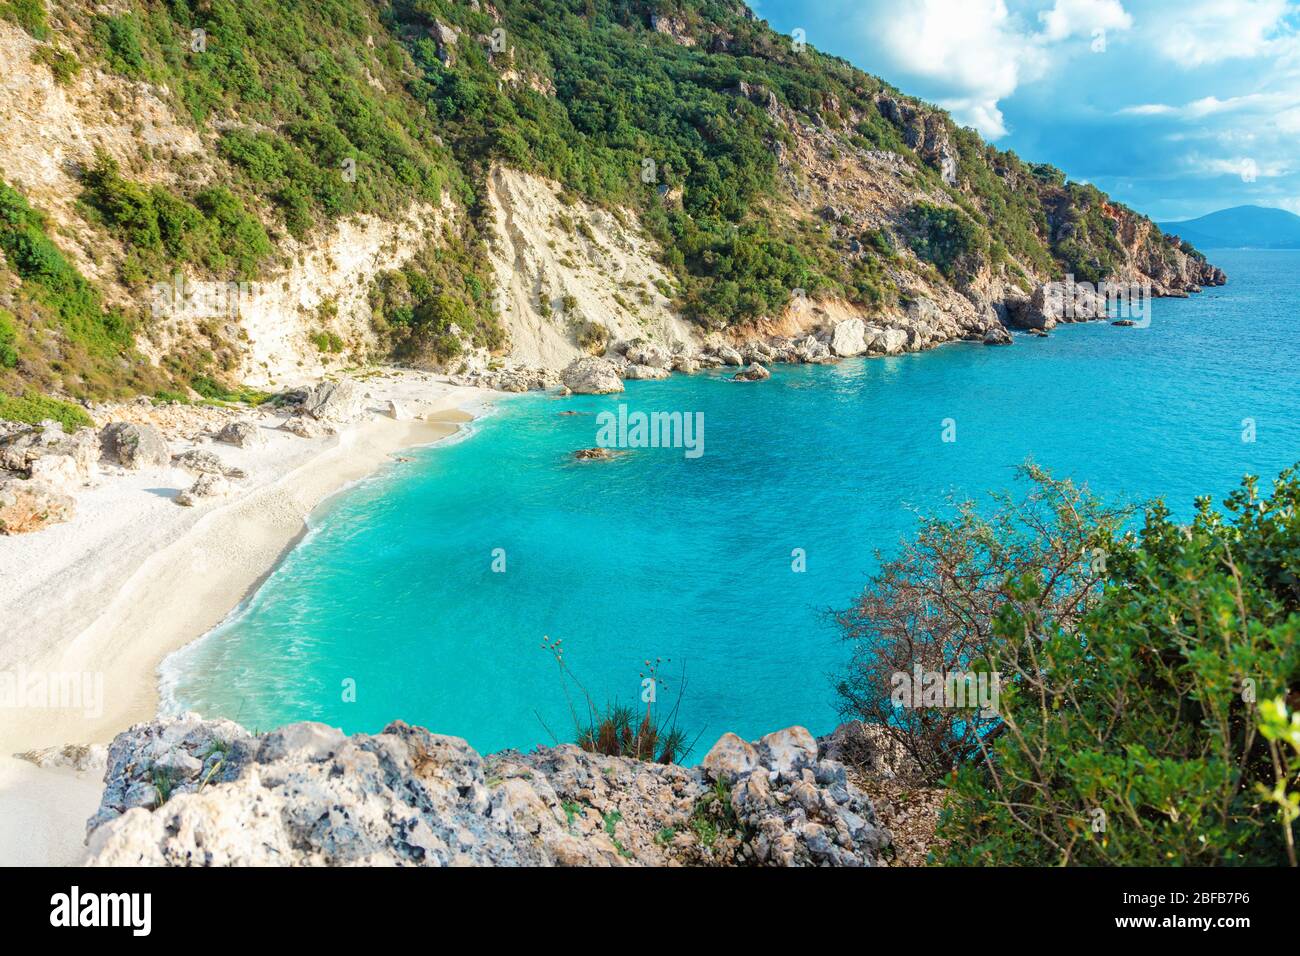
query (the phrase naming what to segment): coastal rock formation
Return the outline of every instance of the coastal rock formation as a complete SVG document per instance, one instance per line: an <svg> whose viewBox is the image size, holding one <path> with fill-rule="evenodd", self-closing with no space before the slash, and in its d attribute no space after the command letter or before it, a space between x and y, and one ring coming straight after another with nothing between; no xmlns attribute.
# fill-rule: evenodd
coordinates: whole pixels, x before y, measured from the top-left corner
<svg viewBox="0 0 1300 956"><path fill-rule="evenodd" d="M363 403L362 389L352 380L345 379L335 382L321 382L312 388L301 403L300 413L318 421L339 424L349 422L361 414Z"/></svg>
<svg viewBox="0 0 1300 956"><path fill-rule="evenodd" d="M171 459L166 443L158 429L150 425L127 422L114 422L104 427L100 434L103 453L106 459L130 470L136 470L167 466Z"/></svg>
<svg viewBox="0 0 1300 956"><path fill-rule="evenodd" d="M804 728L789 728L750 744L728 734L697 768L590 754L573 745L481 756L461 740L395 722L379 734L347 735L321 724L300 722L259 737L228 721L205 721L191 714L137 725L118 736L110 747L102 805L87 824L90 865L395 865L418 866L473 865L875 865L891 842L866 797L849 781L844 765L821 756L817 743Z"/></svg>
<svg viewBox="0 0 1300 956"><path fill-rule="evenodd" d="M608 359L588 356L576 359L565 368L562 374L563 384L576 394L602 394L622 392L624 388L616 366Z"/></svg>
<svg viewBox="0 0 1300 956"><path fill-rule="evenodd" d="M49 487L39 480L8 479L0 482L0 535L26 533L39 530L49 525L69 520L75 512L75 502L72 497Z"/></svg>
<svg viewBox="0 0 1300 956"><path fill-rule="evenodd" d="M850 357L860 355L867 351L866 330L865 323L860 319L854 318L837 323L832 331L828 347L831 353L840 357Z"/></svg>
<svg viewBox="0 0 1300 956"><path fill-rule="evenodd" d="M24 478L35 479L56 490L64 490L88 483L97 476L100 453L99 442L93 429L81 428L69 435L56 422L45 422L38 426L19 426L0 438L0 472L10 471Z"/></svg>
<svg viewBox="0 0 1300 956"><path fill-rule="evenodd" d="M640 364L630 364L622 371L622 377L626 380L661 380L670 377L670 371L666 368Z"/></svg>
<svg viewBox="0 0 1300 956"><path fill-rule="evenodd" d="M259 447L265 443L265 437L260 429L255 423L246 421L235 421L224 426L215 437L216 441L244 448Z"/></svg>
<svg viewBox="0 0 1300 956"><path fill-rule="evenodd" d="M195 505L199 499L218 497L222 497L230 492L230 484L226 478L218 474L205 473L200 475L188 491L184 491L177 495L175 500L178 505L189 507Z"/></svg>
<svg viewBox="0 0 1300 956"><path fill-rule="evenodd" d="M983 344L988 345L1009 345L1013 344L1013 339L1011 335L1005 328L1000 325L996 325L989 328L984 337Z"/></svg>
<svg viewBox="0 0 1300 956"><path fill-rule="evenodd" d="M746 382L761 381L770 378L770 373L767 368L762 365L755 362L733 376L733 380L737 381Z"/></svg>

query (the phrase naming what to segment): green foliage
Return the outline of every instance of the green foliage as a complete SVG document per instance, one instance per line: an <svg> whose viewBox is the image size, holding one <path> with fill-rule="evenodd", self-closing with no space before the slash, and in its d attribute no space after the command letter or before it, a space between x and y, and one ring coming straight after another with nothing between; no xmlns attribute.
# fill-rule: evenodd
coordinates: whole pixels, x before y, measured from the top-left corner
<svg viewBox="0 0 1300 956"><path fill-rule="evenodd" d="M14 368L18 365L17 334L16 320L13 313L0 306L0 368Z"/></svg>
<svg viewBox="0 0 1300 956"><path fill-rule="evenodd" d="M317 349L322 353L335 354L342 352L344 345L342 338L332 331L320 331L311 335L311 340Z"/></svg>
<svg viewBox="0 0 1300 956"><path fill-rule="evenodd" d="M971 277L987 257L989 245L987 233L965 213L954 207L943 207L922 201L914 204L909 211L908 223L912 231L910 239L911 245L918 256L936 266L945 277L953 281Z"/></svg>
<svg viewBox="0 0 1300 956"><path fill-rule="evenodd" d="M105 312L98 291L69 262L45 231L44 221L15 190L0 181L0 250L35 302L54 318L62 334L70 344L101 358L113 358L133 345L130 326L118 312Z"/></svg>
<svg viewBox="0 0 1300 956"><path fill-rule="evenodd" d="M256 276L259 265L270 255L272 246L262 225L225 186L212 186L199 191L191 203L161 186L145 187L123 178L116 160L102 153L86 176L85 205L130 248L132 257L128 262L128 281L164 277L184 265L197 266L214 274L246 279Z"/></svg>
<svg viewBox="0 0 1300 956"><path fill-rule="evenodd" d="M137 19L131 13L118 16L102 16L95 19L92 29L92 35L101 48L108 65L117 72L134 79L146 79L148 72L144 54L142 37Z"/></svg>
<svg viewBox="0 0 1300 956"><path fill-rule="evenodd" d="M1201 498L1191 525L1179 525L1161 502L1149 507L1143 528L1126 536L1108 558L1105 594L1075 626L1063 627L1055 615L1039 610L1040 577L1022 577L999 615L988 664L1002 674L1001 725L984 738L988 760L966 764L958 770L939 833L948 843L941 860L955 864L1277 865L1293 850L1293 821L1278 825L1278 806L1291 772L1280 764L1277 714L1262 720L1254 702L1295 693L1300 679L1300 486L1294 469L1281 474L1268 498L1260 496L1252 477L1226 500L1222 514Z"/></svg>
<svg viewBox="0 0 1300 956"><path fill-rule="evenodd" d="M377 274L371 289L372 323L395 355L409 361L447 361L461 354L463 341L492 349L500 346L505 337L487 291L493 281L481 241L472 226L464 223L459 229L446 225L438 242L423 250L400 269Z"/></svg>
<svg viewBox="0 0 1300 956"><path fill-rule="evenodd" d="M35 424L48 420L58 421L66 432L71 432L81 427L91 427L94 423L84 409L68 402L30 392L20 397L0 392L0 419Z"/></svg>
<svg viewBox="0 0 1300 956"><path fill-rule="evenodd" d="M230 388L208 375L200 374L193 377L189 384L192 389L204 398L212 402L231 404L236 403L257 405L269 400L272 396L267 392L245 388Z"/></svg>
<svg viewBox="0 0 1300 956"><path fill-rule="evenodd" d="M0 0L0 17L17 24L37 39L44 39L49 36L49 31L44 0Z"/></svg>
<svg viewBox="0 0 1300 956"><path fill-rule="evenodd" d="M80 71L81 65L75 54L69 50L54 43L49 43L37 47L33 50L32 57L33 62L44 64L50 69L57 83L61 85L67 85Z"/></svg>

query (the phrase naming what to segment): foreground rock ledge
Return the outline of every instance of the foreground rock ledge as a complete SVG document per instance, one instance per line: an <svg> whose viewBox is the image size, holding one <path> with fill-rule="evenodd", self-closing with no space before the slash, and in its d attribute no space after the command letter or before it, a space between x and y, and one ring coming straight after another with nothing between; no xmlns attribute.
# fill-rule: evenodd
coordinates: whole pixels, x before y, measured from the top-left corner
<svg viewBox="0 0 1300 956"><path fill-rule="evenodd" d="M593 755L571 745L481 756L460 738L441 736L397 721L377 735L348 735L318 723L298 723L259 737L228 721L207 721L191 714L133 726L110 745L102 806L88 824L89 864L178 866L231 865L809 865L874 866L889 840L866 797L847 780L844 766L819 754L818 742L802 727L792 727L750 743L726 734L695 769Z"/></svg>

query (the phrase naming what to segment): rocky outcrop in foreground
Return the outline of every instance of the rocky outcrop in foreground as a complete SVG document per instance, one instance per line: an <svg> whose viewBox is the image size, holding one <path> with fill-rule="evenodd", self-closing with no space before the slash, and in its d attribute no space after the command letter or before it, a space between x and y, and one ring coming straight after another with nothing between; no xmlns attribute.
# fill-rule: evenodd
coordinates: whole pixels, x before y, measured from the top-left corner
<svg viewBox="0 0 1300 956"><path fill-rule="evenodd" d="M891 842L869 802L805 729L795 726L750 743L726 734L695 769L594 755L571 745L481 756L464 741L395 722L379 734L349 736L318 723L299 723L259 737L228 721L207 721L189 714L134 726L111 744L101 807L87 825L90 865L875 865Z"/></svg>

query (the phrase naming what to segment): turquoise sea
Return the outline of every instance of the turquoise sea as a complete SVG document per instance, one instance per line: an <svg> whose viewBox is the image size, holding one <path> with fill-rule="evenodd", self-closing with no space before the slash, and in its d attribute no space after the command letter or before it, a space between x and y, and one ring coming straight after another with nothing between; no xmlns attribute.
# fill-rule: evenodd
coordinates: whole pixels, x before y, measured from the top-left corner
<svg viewBox="0 0 1300 956"><path fill-rule="evenodd" d="M814 367L775 367L770 382L738 385L716 373L629 384L625 395L564 399L535 395L501 401L468 439L418 451L328 501L311 519L311 531L251 599L220 628L165 662L162 681L170 706L230 717L259 731L304 718L375 732L395 717L466 738L481 750L530 746L573 735L555 660L540 647L544 637L563 638L568 665L596 698L636 702L645 659L666 658L667 697L676 698L685 666L680 724L701 739L695 758L727 729L749 738L797 722L820 734L836 724L831 676L846 656L825 611L848 604L876 563L913 526L915 510L937 508L949 494L977 496L1012 484L1014 467L1028 457L1117 501L1164 495L1178 513L1188 513L1196 494L1224 495L1247 471L1269 478L1300 458L1300 252L1220 252L1212 258L1230 274L1230 285L1183 300L1158 300L1150 327L1069 326L1042 340L1019 336L1010 349L960 344L923 354ZM596 413L622 404L633 410L704 412L704 455L690 460L680 449L642 449L610 462L573 462L571 451L596 444ZM791 570L795 548L807 555L805 572ZM944 419L955 421L956 442L943 442ZM493 571L494 549L504 549L505 572ZM1255 441L1243 441L1244 419L1254 420Z"/></svg>

